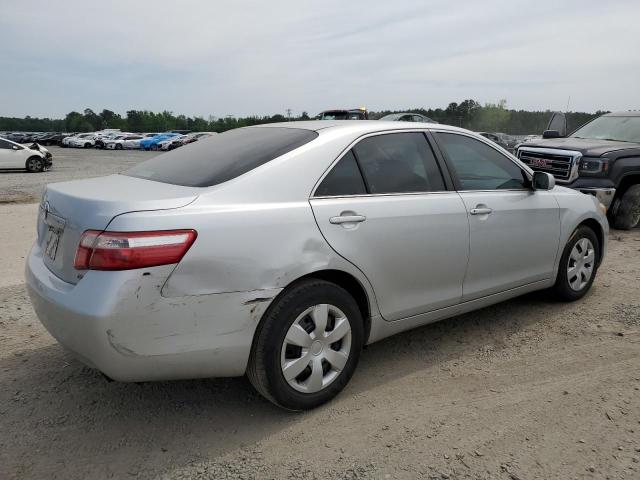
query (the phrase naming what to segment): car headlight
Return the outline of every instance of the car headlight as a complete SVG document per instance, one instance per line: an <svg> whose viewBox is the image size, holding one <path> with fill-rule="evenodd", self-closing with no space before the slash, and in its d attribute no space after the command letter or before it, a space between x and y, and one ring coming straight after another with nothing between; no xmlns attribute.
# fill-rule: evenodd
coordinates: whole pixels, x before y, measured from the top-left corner
<svg viewBox="0 0 640 480"><path fill-rule="evenodd" d="M607 174L609 166L608 159L592 158L586 158L584 157L580 160L579 171L580 174L584 173L589 174Z"/></svg>

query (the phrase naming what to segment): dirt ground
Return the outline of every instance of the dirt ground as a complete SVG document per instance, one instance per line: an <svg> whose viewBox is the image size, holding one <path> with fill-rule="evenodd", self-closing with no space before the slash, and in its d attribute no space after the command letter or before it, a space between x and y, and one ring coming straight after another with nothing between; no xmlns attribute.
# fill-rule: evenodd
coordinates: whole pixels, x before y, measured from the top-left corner
<svg viewBox="0 0 640 480"><path fill-rule="evenodd" d="M505 479L640 479L640 230L611 233L609 254L588 297L574 304L554 303L541 292L392 337L366 348L352 382L336 400L314 411L301 414L283 412L258 396L244 378L132 384L109 382L98 373L82 366L61 348L38 322L26 295L22 278L23 259L34 235L36 205L0 204L0 340L0 479L50 478L69 479L101 478L222 479L280 478ZM0 176L0 194L8 184L19 185ZM37 191L37 185L22 185L14 190Z"/></svg>

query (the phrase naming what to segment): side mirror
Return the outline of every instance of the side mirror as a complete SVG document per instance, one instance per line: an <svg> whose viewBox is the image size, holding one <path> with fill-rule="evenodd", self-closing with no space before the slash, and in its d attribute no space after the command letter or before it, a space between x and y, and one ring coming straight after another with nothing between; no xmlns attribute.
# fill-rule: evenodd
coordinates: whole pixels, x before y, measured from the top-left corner
<svg viewBox="0 0 640 480"><path fill-rule="evenodd" d="M567 124L566 115L561 112L554 112L551 117L547 126L545 133L555 131L557 136L553 136L545 137L543 133L543 138L559 138L566 137L567 133Z"/></svg>
<svg viewBox="0 0 640 480"><path fill-rule="evenodd" d="M555 130L545 130L543 133L542 138L545 139L562 138L562 136L559 131Z"/></svg>
<svg viewBox="0 0 640 480"><path fill-rule="evenodd" d="M13 145L12 148L14 150L19 150L19 147L15 145Z"/></svg>
<svg viewBox="0 0 640 480"><path fill-rule="evenodd" d="M555 178L551 174L544 172L539 171L535 171L533 175L532 182L532 186L533 190L552 190L555 186Z"/></svg>

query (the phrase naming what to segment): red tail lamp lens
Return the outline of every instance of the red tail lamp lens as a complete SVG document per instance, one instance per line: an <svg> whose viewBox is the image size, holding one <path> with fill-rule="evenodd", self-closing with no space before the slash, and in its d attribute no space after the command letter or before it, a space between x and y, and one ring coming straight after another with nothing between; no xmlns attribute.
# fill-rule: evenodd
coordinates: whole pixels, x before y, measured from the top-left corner
<svg viewBox="0 0 640 480"><path fill-rule="evenodd" d="M80 240L76 254L74 265L76 269L85 270L125 270L150 267L178 263L190 248L197 236L196 230L149 231L145 232L117 232L86 230Z"/></svg>

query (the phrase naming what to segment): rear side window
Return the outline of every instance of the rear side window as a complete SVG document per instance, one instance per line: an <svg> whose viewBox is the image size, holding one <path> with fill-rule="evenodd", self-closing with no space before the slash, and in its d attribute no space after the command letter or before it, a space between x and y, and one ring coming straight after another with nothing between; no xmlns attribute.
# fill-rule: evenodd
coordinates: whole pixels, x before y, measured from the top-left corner
<svg viewBox="0 0 640 480"><path fill-rule="evenodd" d="M316 190L315 196L339 196L365 194L366 190L363 179L360 172L353 153L349 150L339 161L327 175Z"/></svg>
<svg viewBox="0 0 640 480"><path fill-rule="evenodd" d="M248 127L233 130L206 138L183 147L155 157L124 172L125 175L171 184L194 187L208 187L228 181L293 150L315 139L319 135L314 131L281 127Z"/></svg>
<svg viewBox="0 0 640 480"><path fill-rule="evenodd" d="M354 147L354 152L363 174L370 194L444 191L445 187L443 179L432 150L424 134L420 133L394 133L365 138Z"/></svg>

